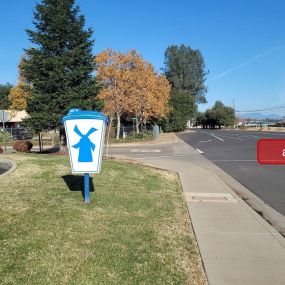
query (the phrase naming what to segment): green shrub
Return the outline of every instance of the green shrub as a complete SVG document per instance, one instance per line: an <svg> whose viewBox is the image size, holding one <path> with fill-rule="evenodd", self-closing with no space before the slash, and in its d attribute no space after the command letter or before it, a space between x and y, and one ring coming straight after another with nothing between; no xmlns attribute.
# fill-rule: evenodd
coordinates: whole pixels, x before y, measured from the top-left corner
<svg viewBox="0 0 285 285"><path fill-rule="evenodd" d="M23 141L18 141L14 142L13 147L16 151L21 152L30 152L31 148L32 150L33 144L29 141L21 140Z"/></svg>
<svg viewBox="0 0 285 285"><path fill-rule="evenodd" d="M6 145L7 143L11 143L13 140L13 139L12 135L8 132L4 131L0 131L0 143Z"/></svg>
<svg viewBox="0 0 285 285"><path fill-rule="evenodd" d="M152 131L148 131L137 133L132 131L128 133L128 137L131 138L139 139L148 138L152 137Z"/></svg>

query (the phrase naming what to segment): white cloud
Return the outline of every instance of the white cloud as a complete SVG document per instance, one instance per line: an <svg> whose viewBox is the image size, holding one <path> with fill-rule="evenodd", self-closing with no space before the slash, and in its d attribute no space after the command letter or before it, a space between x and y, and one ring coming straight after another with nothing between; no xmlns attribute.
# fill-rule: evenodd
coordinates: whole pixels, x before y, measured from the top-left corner
<svg viewBox="0 0 285 285"><path fill-rule="evenodd" d="M285 48L285 46L283 45L281 45L266 51L262 53L258 54L239 64L232 67L217 75L208 79L208 81L212 81L223 77L231 72L244 67L255 61L259 59L275 52L281 49Z"/></svg>

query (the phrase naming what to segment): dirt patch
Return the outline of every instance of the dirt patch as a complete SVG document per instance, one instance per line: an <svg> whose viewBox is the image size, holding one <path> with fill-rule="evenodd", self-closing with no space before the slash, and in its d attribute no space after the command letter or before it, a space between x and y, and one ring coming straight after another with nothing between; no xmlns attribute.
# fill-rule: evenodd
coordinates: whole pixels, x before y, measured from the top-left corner
<svg viewBox="0 0 285 285"><path fill-rule="evenodd" d="M128 163L128 164L130 163L136 165L145 165L142 162L135 160L128 159L122 158L113 157L109 156L104 156L103 159L106 160L110 160L117 161L123 163Z"/></svg>
<svg viewBox="0 0 285 285"><path fill-rule="evenodd" d="M56 173L60 175L63 175L70 172L70 167L68 167L62 164L58 165L55 166L56 170Z"/></svg>
<svg viewBox="0 0 285 285"><path fill-rule="evenodd" d="M245 132L250 131L259 132L263 131L270 132L276 132L280 133L281 132L285 132L285 128L281 127L248 127L244 129L227 129L230 130L243 131ZM225 130L227 130L226 128Z"/></svg>
<svg viewBox="0 0 285 285"><path fill-rule="evenodd" d="M178 181L179 178L178 177L177 173L169 171L156 168L148 167L150 172L156 175L157 174L164 178L165 179L169 181Z"/></svg>
<svg viewBox="0 0 285 285"><path fill-rule="evenodd" d="M42 167L38 166L34 164L30 167L28 165L24 167L19 166L11 175L18 178L19 177L26 177L24 178L30 177L35 175L39 175L43 171Z"/></svg>
<svg viewBox="0 0 285 285"><path fill-rule="evenodd" d="M32 161L36 160L36 157L30 156L26 155L28 154L24 154L16 153L18 154L10 155L6 155L2 157L8 159L15 161L16 163L20 162L24 162L30 160L34 160Z"/></svg>
<svg viewBox="0 0 285 285"><path fill-rule="evenodd" d="M162 246L166 244L169 250L176 256L175 260L176 264L180 264L180 266L188 276L187 284L204 285L208 284L207 278L204 271L203 265L198 248L198 247L192 227L190 219L187 212L184 207L181 207L181 201L179 204L177 200L176 210L173 219L178 222L174 223L164 223L169 225L163 228L161 224L157 226L159 233L158 246ZM178 240L177 242L177 235L183 238L181 239L187 239L190 235L192 242L187 251Z"/></svg>

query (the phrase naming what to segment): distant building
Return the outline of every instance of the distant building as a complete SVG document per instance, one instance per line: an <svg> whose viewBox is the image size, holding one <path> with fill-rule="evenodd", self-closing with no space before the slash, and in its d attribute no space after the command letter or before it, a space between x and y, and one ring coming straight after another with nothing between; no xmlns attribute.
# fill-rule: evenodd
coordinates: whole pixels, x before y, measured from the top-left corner
<svg viewBox="0 0 285 285"><path fill-rule="evenodd" d="M240 126L245 125L246 121L245 119L238 117L236 121L236 126Z"/></svg>
<svg viewBox="0 0 285 285"><path fill-rule="evenodd" d="M23 119L27 118L28 116L27 112L25 110L21 111L16 111L6 110L4 111L8 113L8 120L5 124L5 127L8 128L17 128L21 127L21 126ZM1 126L2 128L2 123Z"/></svg>
<svg viewBox="0 0 285 285"><path fill-rule="evenodd" d="M189 120L191 119L187 120L187 125L186 123L187 128L193 128L194 123L193 125L194 120Z"/></svg>

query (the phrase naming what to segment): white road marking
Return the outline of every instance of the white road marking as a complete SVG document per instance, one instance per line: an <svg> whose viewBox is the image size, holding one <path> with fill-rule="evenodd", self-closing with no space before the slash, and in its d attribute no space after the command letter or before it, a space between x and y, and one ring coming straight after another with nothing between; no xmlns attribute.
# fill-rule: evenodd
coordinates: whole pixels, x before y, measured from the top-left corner
<svg viewBox="0 0 285 285"><path fill-rule="evenodd" d="M135 153L158 153L162 151L159 149L131 149L130 152Z"/></svg>
<svg viewBox="0 0 285 285"><path fill-rule="evenodd" d="M211 142L213 140L208 140L204 141L199 141L200 143L207 142Z"/></svg>
<svg viewBox="0 0 285 285"><path fill-rule="evenodd" d="M259 136L249 135L239 134L235 134L235 136L238 136L244 138L259 138Z"/></svg>
<svg viewBox="0 0 285 285"><path fill-rule="evenodd" d="M197 148L195 149L201 154L205 153L204 152Z"/></svg>
<svg viewBox="0 0 285 285"><path fill-rule="evenodd" d="M224 140L222 138L218 137L213 134L209 134L219 140L224 142Z"/></svg>
<svg viewBox="0 0 285 285"><path fill-rule="evenodd" d="M142 160L146 160L144 159L151 160L153 158L157 159L164 158L182 157L188 157L188 155L186 154L177 154L175 155L161 155L153 156L149 157L151 156L139 157L135 157L135 159Z"/></svg>
<svg viewBox="0 0 285 285"><path fill-rule="evenodd" d="M234 139L235 140L244 141L244 139L238 137L226 136L222 136L225 138Z"/></svg>
<svg viewBox="0 0 285 285"><path fill-rule="evenodd" d="M257 162L257 160L213 160L211 161L220 162Z"/></svg>

